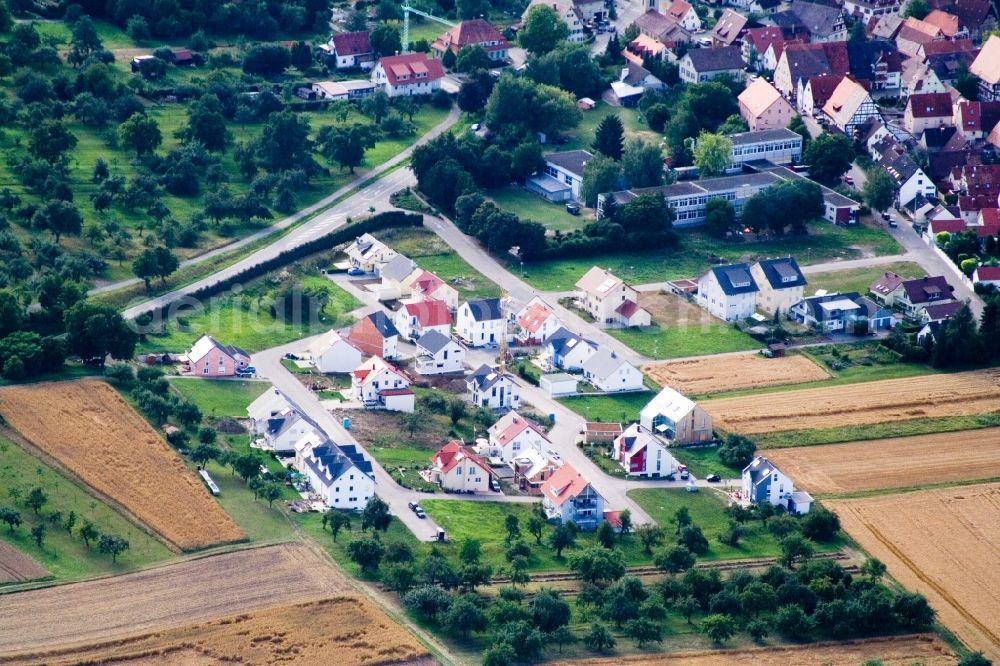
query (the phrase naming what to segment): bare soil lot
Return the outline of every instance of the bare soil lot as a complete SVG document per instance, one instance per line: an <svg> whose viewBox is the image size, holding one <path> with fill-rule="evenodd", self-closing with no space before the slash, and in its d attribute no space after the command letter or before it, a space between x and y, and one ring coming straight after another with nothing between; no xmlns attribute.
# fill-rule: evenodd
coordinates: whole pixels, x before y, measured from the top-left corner
<svg viewBox="0 0 1000 666"><path fill-rule="evenodd" d="M182 549L195 549L215 543L236 541L244 537L243 532L210 495L202 483L152 427L106 383L94 379L0 389L0 415L35 446L94 489L114 501L169 542Z"/></svg>
<svg viewBox="0 0 1000 666"><path fill-rule="evenodd" d="M32 580L45 577L49 574L45 569L31 558L5 542L0 542L0 584L5 583Z"/></svg>
<svg viewBox="0 0 1000 666"><path fill-rule="evenodd" d="M924 594L938 614L938 619L964 643L974 650L981 650L992 660L1000 659L1000 484L979 485L875 497L855 500L830 500L824 504L839 515L843 527L867 552L885 562L892 577L908 589Z"/></svg>
<svg viewBox="0 0 1000 666"><path fill-rule="evenodd" d="M1000 446L987 444L1000 442L1000 428L954 432L837 444L768 450L765 455L806 490L816 493L840 493L892 488L904 488L922 484L1000 477Z"/></svg>
<svg viewBox="0 0 1000 666"><path fill-rule="evenodd" d="M824 380L831 377L826 371L806 356L794 355L769 359L755 353L724 356L713 356L688 360L648 364L641 370L662 386L669 386L690 395L763 387L776 385L802 383Z"/></svg>
<svg viewBox="0 0 1000 666"><path fill-rule="evenodd" d="M903 378L784 392L777 398L770 396L747 396L704 401L700 405L714 417L717 428L740 433L756 433L838 427L842 426L899 421L916 418L978 414L1000 410L1000 368L977 371Z"/></svg>
<svg viewBox="0 0 1000 666"><path fill-rule="evenodd" d="M842 642L699 652L680 652L671 654L643 655L602 659L586 659L569 662L557 662L558 666L609 666L613 664L624 664L630 666L730 666L734 664L752 664L756 666L856 666L870 659L877 659L885 666L911 666L916 663L925 666L951 666L958 661L950 649L933 635L909 635Z"/></svg>
<svg viewBox="0 0 1000 666"><path fill-rule="evenodd" d="M414 662L428 657L427 650L410 635L363 597L342 596L307 603L269 608L174 629L134 636L83 648L29 655L11 660L11 664L29 664L42 657L49 664L106 663L157 665L197 664L204 665L284 663L298 665L360 664L371 665Z"/></svg>
<svg viewBox="0 0 1000 666"><path fill-rule="evenodd" d="M638 303L649 312L652 319L665 328L692 327L700 327L713 328L720 324L720 320L715 318L705 310L672 293L650 292L640 292Z"/></svg>
<svg viewBox="0 0 1000 666"><path fill-rule="evenodd" d="M0 596L0 661L19 653L38 654L45 651L116 641L122 637L155 632L278 605L300 603L352 592L342 573L330 567L305 545L283 544L197 559L120 576Z"/></svg>

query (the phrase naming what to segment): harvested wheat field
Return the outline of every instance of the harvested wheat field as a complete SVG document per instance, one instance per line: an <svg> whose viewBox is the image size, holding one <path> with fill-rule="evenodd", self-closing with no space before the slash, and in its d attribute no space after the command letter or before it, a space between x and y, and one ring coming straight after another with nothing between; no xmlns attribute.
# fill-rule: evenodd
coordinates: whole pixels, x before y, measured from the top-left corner
<svg viewBox="0 0 1000 666"><path fill-rule="evenodd" d="M857 666L870 659L877 659L885 666L952 666L958 661L953 652L935 636L922 634L857 640L843 642L698 652L680 652L671 654L643 655L602 659L585 659L568 662L556 662L556 666L610 666L615 663L631 666L727 666L744 663L760 666Z"/></svg>
<svg viewBox="0 0 1000 666"><path fill-rule="evenodd" d="M139 635L81 648L25 654L2 662L13 664L30 664L43 659L48 664L106 663L159 665L196 664L207 666L237 663L250 664L337 665L358 664L371 665L405 663L410 664L422 660L432 663L425 648L364 597L342 596L307 603L269 608L169 630Z"/></svg>
<svg viewBox="0 0 1000 666"><path fill-rule="evenodd" d="M92 645L121 637L164 630L278 605L302 603L353 592L342 572L331 567L305 544L283 544L194 559L124 575L0 596L0 659L13 653L49 650L65 646Z"/></svg>
<svg viewBox="0 0 1000 666"><path fill-rule="evenodd" d="M769 359L755 353L722 356L712 356L680 361L648 364L641 370L662 386L668 386L690 395L818 381L828 379L831 375L807 357L798 354Z"/></svg>
<svg viewBox="0 0 1000 666"><path fill-rule="evenodd" d="M152 427L106 383L94 379L0 389L0 415L34 445L88 485L115 502L170 543L181 549L195 549L215 543L237 541L245 535L209 494L203 485Z"/></svg>
<svg viewBox="0 0 1000 666"><path fill-rule="evenodd" d="M767 450L767 457L806 490L815 493L839 493L894 488L904 488L927 483L1000 478L1000 445L984 446L989 443L1000 443L1000 428L985 429L816 446L796 447Z"/></svg>
<svg viewBox="0 0 1000 666"><path fill-rule="evenodd" d="M6 543L0 541L0 583L5 583L31 580L46 577L49 573L33 559Z"/></svg>
<svg viewBox="0 0 1000 666"><path fill-rule="evenodd" d="M869 553L886 564L890 575L908 589L924 594L944 625L970 648L983 651L994 661L1000 658L1000 484L979 485L892 495L853 500L829 500L824 504L837 513L845 530Z"/></svg>
<svg viewBox="0 0 1000 666"><path fill-rule="evenodd" d="M1000 368L979 371L929 375L783 392L778 396L747 396L704 401L700 404L715 420L716 427L729 431L746 434L836 427L898 421L917 418L980 414L1000 410Z"/></svg>

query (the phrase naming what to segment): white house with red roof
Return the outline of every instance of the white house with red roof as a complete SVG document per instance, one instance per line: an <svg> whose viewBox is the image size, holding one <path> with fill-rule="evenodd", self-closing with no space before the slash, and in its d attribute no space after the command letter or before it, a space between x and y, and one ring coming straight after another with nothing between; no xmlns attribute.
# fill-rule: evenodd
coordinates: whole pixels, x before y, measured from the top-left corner
<svg viewBox="0 0 1000 666"><path fill-rule="evenodd" d="M550 336L561 328L562 324L549 306L536 296L523 307L516 315L516 325L515 340L522 345L540 345Z"/></svg>
<svg viewBox="0 0 1000 666"><path fill-rule="evenodd" d="M188 370L193 376L211 378L234 376L237 371L250 365L250 357L249 353L235 346L221 344L209 335L205 334L197 339L185 356Z"/></svg>
<svg viewBox="0 0 1000 666"><path fill-rule="evenodd" d="M399 309L395 312L394 323L401 336L407 339L414 340L431 331L437 331L446 336L450 335L453 319L448 307L444 302L419 296L401 301Z"/></svg>
<svg viewBox="0 0 1000 666"><path fill-rule="evenodd" d="M1000 266L981 266L976 267L972 274L972 279L973 283L979 283L995 287L1000 289Z"/></svg>
<svg viewBox="0 0 1000 666"><path fill-rule="evenodd" d="M463 21L454 26L435 40L431 46L431 51L435 57L441 58L447 50L456 55L463 47L479 46L485 51L491 60L501 64L506 60L508 48L508 42L496 28L488 22L482 19L472 19Z"/></svg>
<svg viewBox="0 0 1000 666"><path fill-rule="evenodd" d="M381 58L372 70L371 79L372 83L383 88L389 97L428 95L439 89L444 73L440 60L430 57L423 53L409 53Z"/></svg>
<svg viewBox="0 0 1000 666"><path fill-rule="evenodd" d="M634 288L604 269L594 266L576 283L578 301L581 307L599 323L630 327L635 326L648 326L652 323L649 313L638 305L638 293Z"/></svg>
<svg viewBox="0 0 1000 666"><path fill-rule="evenodd" d="M308 348L314 366L320 373L349 373L361 364L363 356L360 349L336 331L332 330L317 338Z"/></svg>
<svg viewBox="0 0 1000 666"><path fill-rule="evenodd" d="M496 457L504 462L508 462L527 449L534 449L541 452L547 451L551 446L551 442L537 423L520 415L515 411L511 411L499 419L488 431L488 447L487 454L491 457Z"/></svg>
<svg viewBox="0 0 1000 666"><path fill-rule="evenodd" d="M580 530L587 531L595 530L604 519L605 500L575 468L566 463L553 473L541 486L542 506L548 519L562 522L573 521Z"/></svg>
<svg viewBox="0 0 1000 666"><path fill-rule="evenodd" d="M444 302L452 312L458 308L459 295L457 289L449 285L434 273L421 269L413 273L404 280L402 286L412 295L435 299Z"/></svg>
<svg viewBox="0 0 1000 666"><path fill-rule="evenodd" d="M368 31L358 31L338 34L331 37L328 43L319 47L328 57L334 59L336 69L350 69L354 68L371 69L375 62L374 53L370 45Z"/></svg>
<svg viewBox="0 0 1000 666"><path fill-rule="evenodd" d="M430 481L440 485L443 490L456 492L487 492L491 490L490 481L494 473L488 464L457 441L452 440L432 456L429 472Z"/></svg>
<svg viewBox="0 0 1000 666"><path fill-rule="evenodd" d="M373 356L352 371L352 396L368 408L382 408L392 411L413 412L415 407L415 398L410 386L411 380L408 374L377 356Z"/></svg>
<svg viewBox="0 0 1000 666"><path fill-rule="evenodd" d="M613 441L612 455L628 475L655 478L665 477L676 472L678 464L672 455L668 452L666 442L638 424L632 424Z"/></svg>
<svg viewBox="0 0 1000 666"><path fill-rule="evenodd" d="M692 5L684 0L660 0L659 11L669 19L676 23L689 32L693 33L701 29L702 23L700 18Z"/></svg>

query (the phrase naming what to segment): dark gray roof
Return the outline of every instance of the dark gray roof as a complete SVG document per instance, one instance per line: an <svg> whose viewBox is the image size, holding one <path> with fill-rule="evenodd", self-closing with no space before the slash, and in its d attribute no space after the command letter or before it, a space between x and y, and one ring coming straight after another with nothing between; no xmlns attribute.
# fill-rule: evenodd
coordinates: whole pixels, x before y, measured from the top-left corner
<svg viewBox="0 0 1000 666"><path fill-rule="evenodd" d="M501 374L499 370L483 364L469 375L466 378L466 384L475 383L480 390L488 389L499 382L505 377L512 383L516 383L513 379L510 374Z"/></svg>
<svg viewBox="0 0 1000 666"><path fill-rule="evenodd" d="M806 298L801 301L809 311L811 316L817 321L821 322L827 320L827 315L828 311L820 306L825 303L845 299L850 301L862 308L867 312L867 308L862 302L862 297L856 292L847 292L845 293L831 293L822 295L818 295Z"/></svg>
<svg viewBox="0 0 1000 666"><path fill-rule="evenodd" d="M826 36L833 34L836 25L841 16L841 12L839 8L798 0L793 0L789 9L796 15L811 35Z"/></svg>
<svg viewBox="0 0 1000 666"><path fill-rule="evenodd" d="M795 259L791 257L759 260L761 268L771 287L777 289L802 286L806 285L807 281L799 268Z"/></svg>
<svg viewBox="0 0 1000 666"><path fill-rule="evenodd" d="M770 477L773 471L780 471L772 463L762 456L757 456L743 471L749 474L752 486L756 486L763 482L767 481Z"/></svg>
<svg viewBox="0 0 1000 666"><path fill-rule="evenodd" d="M387 338L399 335L398 331L391 320L385 312L379 310L368 315L368 318L383 337Z"/></svg>
<svg viewBox="0 0 1000 666"><path fill-rule="evenodd" d="M407 257L401 254L398 254L380 268L380 276L386 278L397 281L401 281L414 272L417 268L417 264Z"/></svg>
<svg viewBox="0 0 1000 666"><path fill-rule="evenodd" d="M695 70L701 73L730 70L741 70L745 67L740 46L726 46L724 47L691 49L687 54Z"/></svg>
<svg viewBox="0 0 1000 666"><path fill-rule="evenodd" d="M751 274L749 267L744 263L735 264L713 267L711 270L719 283L721 288L726 295L733 295L756 292L760 290Z"/></svg>
<svg viewBox="0 0 1000 666"><path fill-rule="evenodd" d="M545 154L544 159L549 162L571 173L582 177L585 164L594 156L586 150L573 150L571 151L556 152Z"/></svg>
<svg viewBox="0 0 1000 666"><path fill-rule="evenodd" d="M737 133L728 135L728 137L734 146L767 142L786 141L798 139L801 143L801 135L787 128L776 128L763 130Z"/></svg>
<svg viewBox="0 0 1000 666"><path fill-rule="evenodd" d="M561 355L570 348L582 343L590 344L593 348L597 346L595 344L582 338L564 327L561 327L546 339L546 344L552 346L553 350L556 354Z"/></svg>
<svg viewBox="0 0 1000 666"><path fill-rule="evenodd" d="M432 354L435 354L446 346L452 341L450 337L444 335L435 329L423 334L416 342L416 346L426 350Z"/></svg>
<svg viewBox="0 0 1000 666"><path fill-rule="evenodd" d="M471 314L476 321L488 321L502 319L502 311L500 301L497 297L490 299L472 299L466 302L469 308Z"/></svg>

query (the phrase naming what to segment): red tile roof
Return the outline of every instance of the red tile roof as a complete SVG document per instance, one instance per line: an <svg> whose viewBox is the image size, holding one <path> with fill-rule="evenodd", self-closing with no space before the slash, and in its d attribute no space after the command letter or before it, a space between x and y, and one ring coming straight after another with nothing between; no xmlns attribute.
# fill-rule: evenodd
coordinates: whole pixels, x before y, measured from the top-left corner
<svg viewBox="0 0 1000 666"><path fill-rule="evenodd" d="M468 460L479 466L489 474L493 474L492 469L479 457L463 446L457 440L450 441L431 457L431 461L440 469L441 473L447 473L463 460ZM383 391L383 395L387 394Z"/></svg>
<svg viewBox="0 0 1000 666"><path fill-rule="evenodd" d="M972 52L976 50L971 40L967 39L959 39L954 41L942 40L936 40L923 45L923 52L925 56L950 54L953 53Z"/></svg>
<svg viewBox="0 0 1000 666"><path fill-rule="evenodd" d="M822 44L822 48L826 55L830 68L831 73L845 75L850 71L850 62L846 42L831 42Z"/></svg>
<svg viewBox="0 0 1000 666"><path fill-rule="evenodd" d="M589 483L579 472L568 463L556 470L541 486L541 493L556 505L559 506L582 493Z"/></svg>
<svg viewBox="0 0 1000 666"><path fill-rule="evenodd" d="M923 20L923 21L939 28L946 37L954 37L959 28L959 21L957 16L937 9L930 12Z"/></svg>
<svg viewBox="0 0 1000 666"><path fill-rule="evenodd" d="M331 41L338 56L367 54L372 52L369 41L369 31L359 31L339 34L332 37Z"/></svg>
<svg viewBox="0 0 1000 666"><path fill-rule="evenodd" d="M518 320L518 325L527 332L536 333L552 314L551 310L542 303L535 303L528 307Z"/></svg>
<svg viewBox="0 0 1000 666"><path fill-rule="evenodd" d="M422 81L433 81L444 77L444 72L440 60L434 59L422 53L410 53L400 55L384 57L379 60L379 64L382 68L388 80L391 85L407 85Z"/></svg>
<svg viewBox="0 0 1000 666"><path fill-rule="evenodd" d="M399 388L397 389L387 389L379 391L379 395L383 397L392 396L413 395L413 391L408 388Z"/></svg>
<svg viewBox="0 0 1000 666"><path fill-rule="evenodd" d="M980 266L975 269L976 277L981 281L1000 281L1000 266Z"/></svg>
<svg viewBox="0 0 1000 666"><path fill-rule="evenodd" d="M429 294L445 284L443 280L434 274L424 270L413 282L413 287L422 293Z"/></svg>
<svg viewBox="0 0 1000 666"><path fill-rule="evenodd" d="M446 32L436 39L432 47L436 51L443 51L449 49L456 53L465 46L478 45L487 51L496 51L505 50L509 47L507 41L495 27L483 19L472 19L463 21Z"/></svg>
<svg viewBox="0 0 1000 666"><path fill-rule="evenodd" d="M626 300L617 307L614 311L627 319L632 317L637 312L641 309L638 304L630 300Z"/></svg>
<svg viewBox="0 0 1000 666"><path fill-rule="evenodd" d="M844 77L843 75L827 74L810 78L808 84L811 90L813 99L813 103L815 107L820 108L824 106Z"/></svg>
<svg viewBox="0 0 1000 666"><path fill-rule="evenodd" d="M403 306L409 314L417 319L421 326L427 327L432 326L451 325L452 321L452 316L446 304L439 300L433 299L426 299L416 303L408 303Z"/></svg>
<svg viewBox="0 0 1000 666"><path fill-rule="evenodd" d="M886 271L883 275L876 279L869 287L870 291L882 295L888 295L906 279L901 276L892 272Z"/></svg>
<svg viewBox="0 0 1000 666"><path fill-rule="evenodd" d="M984 208L980 210L980 214L983 228L991 229L995 233L1000 230L1000 209L996 208Z"/></svg>
<svg viewBox="0 0 1000 666"><path fill-rule="evenodd" d="M949 220L932 220L929 226L930 233L935 234L943 232L956 233L966 230L966 225L964 221L960 219L954 220Z"/></svg>
<svg viewBox="0 0 1000 666"><path fill-rule="evenodd" d="M952 117L952 100L949 93L924 93L918 94L910 95L907 101L907 106L914 118L927 118L948 117Z"/></svg>

